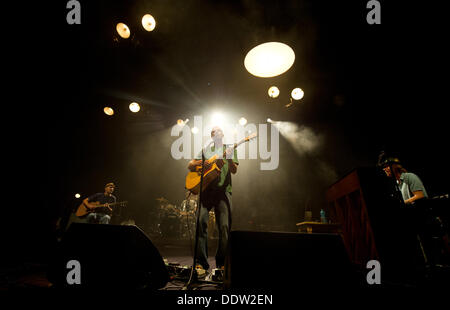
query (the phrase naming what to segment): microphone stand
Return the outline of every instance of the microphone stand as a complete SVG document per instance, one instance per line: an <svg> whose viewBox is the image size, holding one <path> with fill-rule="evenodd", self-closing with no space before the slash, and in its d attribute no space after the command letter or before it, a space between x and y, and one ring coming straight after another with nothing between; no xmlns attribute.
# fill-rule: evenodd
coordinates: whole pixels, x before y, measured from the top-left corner
<svg viewBox="0 0 450 310"><path fill-rule="evenodd" d="M202 189L204 170L204 164L205 160L204 153L204 148L202 148L202 161L201 168L200 185L199 194L197 206L197 214L196 225L195 242L194 253L193 264L191 270L190 277L185 287L183 287L183 290L188 290L192 288L193 283L197 281L198 279L198 275L195 267L197 258L197 253L199 229L199 221L201 205Z"/></svg>

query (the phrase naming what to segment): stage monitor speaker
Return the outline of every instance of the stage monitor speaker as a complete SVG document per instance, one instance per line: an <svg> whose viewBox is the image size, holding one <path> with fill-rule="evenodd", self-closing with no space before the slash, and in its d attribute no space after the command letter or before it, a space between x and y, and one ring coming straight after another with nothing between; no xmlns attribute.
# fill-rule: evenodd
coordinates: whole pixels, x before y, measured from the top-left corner
<svg viewBox="0 0 450 310"><path fill-rule="evenodd" d="M336 234L327 234L276 232L232 231L230 237L230 250L226 262L224 281L224 288L261 288L266 289L329 286L349 287L359 285L358 276L351 263L340 235Z"/></svg>
<svg viewBox="0 0 450 310"><path fill-rule="evenodd" d="M157 289L165 286L170 278L162 257L157 249L141 229L133 225L116 225L72 223L62 238L57 247L54 259L51 264L48 275L48 280L57 287L100 287ZM78 265L67 264L71 261L75 261Z"/></svg>

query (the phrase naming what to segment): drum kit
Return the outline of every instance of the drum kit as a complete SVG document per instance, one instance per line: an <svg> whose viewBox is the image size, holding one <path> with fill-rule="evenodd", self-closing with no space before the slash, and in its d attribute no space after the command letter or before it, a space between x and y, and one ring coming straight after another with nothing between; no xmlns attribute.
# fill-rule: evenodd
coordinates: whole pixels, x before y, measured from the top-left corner
<svg viewBox="0 0 450 310"><path fill-rule="evenodd" d="M158 201L159 205L158 209L159 229L161 236L166 238L189 239L195 238L196 217L197 207L197 198L188 197L178 206L170 203L166 198L162 197L155 199ZM217 238L217 232L214 211L209 211L208 234L208 238Z"/></svg>

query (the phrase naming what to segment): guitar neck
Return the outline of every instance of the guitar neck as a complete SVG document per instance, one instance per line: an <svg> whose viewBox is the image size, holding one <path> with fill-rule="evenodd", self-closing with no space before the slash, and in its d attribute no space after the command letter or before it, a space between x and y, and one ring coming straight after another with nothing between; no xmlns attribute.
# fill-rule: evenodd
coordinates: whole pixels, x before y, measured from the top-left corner
<svg viewBox="0 0 450 310"><path fill-rule="evenodd" d="M113 206L118 205L125 204L125 202L115 202L113 203L109 203L101 204L96 206L97 208L100 207L104 207L108 204L110 207Z"/></svg>
<svg viewBox="0 0 450 310"><path fill-rule="evenodd" d="M236 148L241 144L249 140L247 139L248 138L244 139L236 143L234 143L234 145L230 147L229 148L234 149ZM223 153L222 157L226 157L226 151L228 148L226 148Z"/></svg>
<svg viewBox="0 0 450 310"><path fill-rule="evenodd" d="M104 207L108 204L109 206L113 206L117 204L117 202L113 203L108 203L98 205L98 207Z"/></svg>

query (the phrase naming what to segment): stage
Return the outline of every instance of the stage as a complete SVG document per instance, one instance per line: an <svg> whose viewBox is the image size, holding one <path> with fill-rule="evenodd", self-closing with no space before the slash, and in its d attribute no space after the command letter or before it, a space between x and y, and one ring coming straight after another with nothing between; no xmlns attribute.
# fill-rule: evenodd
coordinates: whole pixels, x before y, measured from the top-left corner
<svg viewBox="0 0 450 310"><path fill-rule="evenodd" d="M358 269L354 264L348 264L346 257L339 249L340 244L336 243L339 239L338 234L322 234L279 232L252 232L232 231L236 241L231 248L233 260L234 275L233 280L238 289L246 286L250 287L262 285L270 291L288 291L294 288L313 288L320 287L324 289L339 287L338 283L355 288L363 288L368 289L379 286L387 288L440 288L447 287L450 270L449 266L435 266L431 269L425 271L420 277L420 281L413 282L403 281L391 281L384 272L381 285L371 285L366 282L366 275L370 270ZM193 240L186 240L173 238L151 237L145 235L159 253L169 274L168 282L156 290L161 291L177 291L186 290L193 261ZM4 265L0 271L0 290L21 289L61 289L49 281L48 273L50 268L49 264L45 262L34 262L30 261ZM216 266L214 255L217 244L217 239L209 238L208 243L210 269L206 275L193 282L187 290L192 291L206 290L211 291L217 290L228 291L228 287L224 286L224 282L213 278L212 273ZM325 274L330 274L336 281L315 282L310 280L319 278L326 279ZM106 225L115 230L136 229L136 226L126 226ZM123 248L119 241L116 248L109 253L117 253ZM356 279L352 283L343 281L347 277ZM127 243L132 244L139 238L131 238Z"/></svg>
<svg viewBox="0 0 450 310"><path fill-rule="evenodd" d="M19 262L3 265L0 271L0 290L36 288L41 289L50 289L54 286L48 281L47 274L49 266L46 262ZM170 265L172 269L176 266L187 268L191 268L193 263L193 240L174 238L164 238L160 236L154 236L150 239L161 255L166 265ZM182 275L175 275L174 273L170 275L170 280L161 290L182 290L189 279ZM213 281L206 281L210 278L207 275L199 279L200 281L195 283L191 288L193 290L218 290L222 289L222 285ZM217 239L211 237L208 242L209 253L212 253L208 259L210 266L209 275L215 267L215 260L214 255L217 244Z"/></svg>

